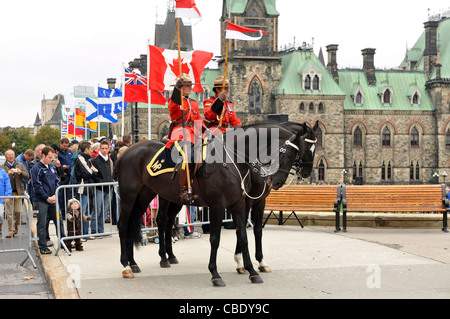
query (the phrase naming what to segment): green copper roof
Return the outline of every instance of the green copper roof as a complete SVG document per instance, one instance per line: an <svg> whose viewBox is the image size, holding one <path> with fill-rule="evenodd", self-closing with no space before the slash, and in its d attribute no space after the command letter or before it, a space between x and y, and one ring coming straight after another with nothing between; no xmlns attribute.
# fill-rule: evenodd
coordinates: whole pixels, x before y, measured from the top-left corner
<svg viewBox="0 0 450 319"><path fill-rule="evenodd" d="M435 109L430 96L425 89L425 84L427 80L425 73L421 71L391 70L375 70L377 85L373 86L369 86L363 70L356 70L346 69L338 71L339 75L339 85L346 95L344 106L344 110L389 110L400 111L404 110L411 111L432 111ZM391 104L382 104L381 96L387 87L392 89L392 97ZM363 103L358 105L354 103L354 96L359 88L363 96ZM416 91L420 96L420 103L416 105L411 104L412 96Z"/></svg>
<svg viewBox="0 0 450 319"><path fill-rule="evenodd" d="M345 94L339 87L333 79L329 72L319 60L313 52L309 51L294 51L287 54L282 57L282 76L279 84L273 94L280 95L343 95ZM305 73L313 70L316 74L321 74L321 90L303 90L302 79L300 73Z"/></svg>
<svg viewBox="0 0 450 319"><path fill-rule="evenodd" d="M450 78L450 18L445 18L447 19L442 19L439 23L437 30L439 53L440 62L442 66L441 71L441 78ZM417 41L412 48L408 50L405 58L400 65L401 69L402 68L406 67L406 58L410 61L417 62L413 70L424 70L424 59L423 55L425 48L425 30L423 32ZM431 77L432 80L436 75L434 71Z"/></svg>
<svg viewBox="0 0 450 319"><path fill-rule="evenodd" d="M230 10L232 14L243 14L245 11L248 1L249 0L231 0L227 0L226 6L227 5L226 9L230 8L230 1L231 1L231 10ZM274 15L279 16L279 12L276 9L276 5L275 0L262 0L265 6L268 15Z"/></svg>

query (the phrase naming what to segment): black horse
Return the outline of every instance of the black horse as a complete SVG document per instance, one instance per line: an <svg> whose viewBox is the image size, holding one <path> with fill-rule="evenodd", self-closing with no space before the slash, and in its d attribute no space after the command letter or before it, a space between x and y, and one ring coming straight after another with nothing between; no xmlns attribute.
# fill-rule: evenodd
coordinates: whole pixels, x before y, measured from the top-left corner
<svg viewBox="0 0 450 319"><path fill-rule="evenodd" d="M270 267L263 261L262 239L263 218L265 205L265 199L268 195L267 195L257 199L247 198L247 217L251 208L251 219L253 227L253 231L255 240L255 257L259 264L258 269L262 272L271 272ZM307 134L304 135L305 149L301 157L300 153L294 162L293 166L296 176L307 178L311 175L313 167L317 140L315 133L318 127L318 122L316 122L312 128L308 127ZM238 242L236 246L234 258L237 264L237 268L236 269L239 274L244 274L245 270L242 261L242 251ZM305 125L295 122L283 122L282 125L295 132L302 128Z"/></svg>
<svg viewBox="0 0 450 319"><path fill-rule="evenodd" d="M284 184L297 157L303 157L305 148L303 139L310 134L306 124L295 131L278 124L265 122L252 124L235 130L230 130L214 139L214 152L215 164L204 164L194 179L193 188L198 197L192 205L210 208L210 242L211 246L210 259L208 267L212 275L212 281L215 286L225 286L217 271L216 260L220 237L221 226L225 209L231 212L236 225L236 231L238 243L242 250L245 269L249 272L251 281L258 284L263 281L254 269L249 256L246 232L247 212L247 198L266 197L271 188L278 189ZM121 203L121 212L118 225L121 248L121 262L125 269L123 273L124 277L132 276L132 272L140 272L133 256L133 244L138 245L141 240L140 220L150 201L158 194L160 199L157 221L159 230L161 266L166 266L177 261L172 251L170 233L175 217L182 205L179 200L179 183L172 178L172 174L163 174L151 177L147 170L147 165L164 144L153 141L145 141L132 146L121 156L117 163L117 170ZM214 165L214 170L209 174L201 174L206 165Z"/></svg>

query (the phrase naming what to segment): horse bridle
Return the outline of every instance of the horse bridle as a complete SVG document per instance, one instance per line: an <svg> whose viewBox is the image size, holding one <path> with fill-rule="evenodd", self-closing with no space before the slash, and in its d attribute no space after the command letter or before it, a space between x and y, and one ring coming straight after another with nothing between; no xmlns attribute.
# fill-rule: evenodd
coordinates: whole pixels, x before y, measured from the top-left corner
<svg viewBox="0 0 450 319"><path fill-rule="evenodd" d="M295 169L295 174L298 175L300 171L303 167L303 164L312 163L310 162L303 162L303 161L298 155L294 162L293 166L295 166L294 171ZM314 155L314 153L317 141L317 138L314 140L306 138L305 137L304 142L306 142L312 144L308 151L310 151L312 156Z"/></svg>

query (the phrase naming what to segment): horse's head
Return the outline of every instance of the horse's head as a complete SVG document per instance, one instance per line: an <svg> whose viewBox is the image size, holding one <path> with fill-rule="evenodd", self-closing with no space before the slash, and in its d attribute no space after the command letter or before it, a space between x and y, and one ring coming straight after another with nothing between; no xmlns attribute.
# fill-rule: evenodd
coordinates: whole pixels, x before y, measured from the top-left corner
<svg viewBox="0 0 450 319"><path fill-rule="evenodd" d="M295 132L296 130L301 129L302 134L301 138L304 144L304 149L303 153L299 153L293 164L293 167L297 175L307 179L311 174L313 167L314 158L316 147L317 138L315 133L318 127L318 122L317 120L313 127L306 123L285 122L284 125Z"/></svg>
<svg viewBox="0 0 450 319"><path fill-rule="evenodd" d="M315 135L306 124L293 128L287 128L283 126L286 132L280 129L280 137L281 145L279 152L278 170L271 178L272 187L276 190L283 186L289 174L292 167L298 165L302 175L306 173L310 174L311 170L308 172L303 165L298 164L304 159L305 160L309 159L309 155L305 157L306 149L305 142L310 140L305 137L315 137ZM308 147L308 151L310 154L310 147ZM288 134L288 138L287 136L282 134Z"/></svg>
<svg viewBox="0 0 450 319"><path fill-rule="evenodd" d="M311 174L313 168L317 139L315 133L318 127L318 122L316 122L312 128L308 124L304 124L305 129L304 130L306 133L302 136L303 142L304 140L305 147L303 155L298 158L294 163L297 175L298 175L304 178L308 178Z"/></svg>

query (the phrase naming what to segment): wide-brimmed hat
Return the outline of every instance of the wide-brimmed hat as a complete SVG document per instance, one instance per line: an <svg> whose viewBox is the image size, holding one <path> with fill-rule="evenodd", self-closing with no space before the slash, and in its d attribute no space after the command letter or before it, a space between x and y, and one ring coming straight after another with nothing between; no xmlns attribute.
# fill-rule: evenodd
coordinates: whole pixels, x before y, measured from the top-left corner
<svg viewBox="0 0 450 319"><path fill-rule="evenodd" d="M176 78L177 82L180 78L181 79L183 80L183 84L186 85L197 85L197 83L193 83L191 77L187 74L183 73L181 74ZM176 86L174 85L173 85L171 86Z"/></svg>
<svg viewBox="0 0 450 319"><path fill-rule="evenodd" d="M214 80L214 84L213 88L222 88L223 86L223 80L224 80L223 76L219 76ZM230 85L229 81L227 78L226 81L225 87L229 87Z"/></svg>

